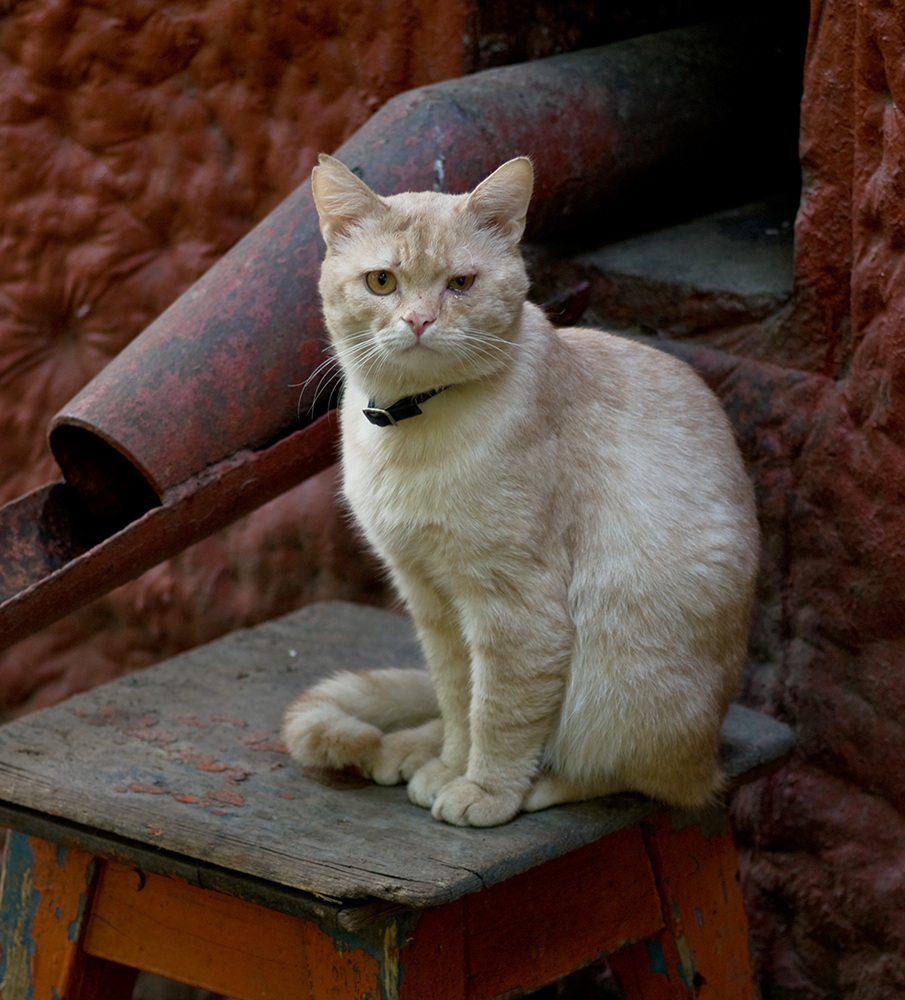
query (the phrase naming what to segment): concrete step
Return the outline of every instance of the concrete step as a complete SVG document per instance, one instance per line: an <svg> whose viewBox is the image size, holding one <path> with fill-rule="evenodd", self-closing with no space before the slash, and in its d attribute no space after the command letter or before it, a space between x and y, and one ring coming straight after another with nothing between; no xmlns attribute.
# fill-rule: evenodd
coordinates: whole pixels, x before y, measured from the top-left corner
<svg viewBox="0 0 905 1000"><path fill-rule="evenodd" d="M793 230L795 207L787 197L755 202L678 225L576 253L565 247L528 247L527 258L536 285L548 298L588 282L588 304L581 322L597 325L625 324L672 337L696 336L763 320L789 302L793 285Z"/></svg>

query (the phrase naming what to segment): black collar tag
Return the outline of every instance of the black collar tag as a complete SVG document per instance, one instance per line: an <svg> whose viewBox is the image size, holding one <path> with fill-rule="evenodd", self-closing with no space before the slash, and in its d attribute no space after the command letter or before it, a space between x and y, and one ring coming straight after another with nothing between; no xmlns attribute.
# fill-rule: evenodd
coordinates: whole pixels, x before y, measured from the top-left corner
<svg viewBox="0 0 905 1000"><path fill-rule="evenodd" d="M423 414L419 405L448 388L448 386L439 388L415 395L401 398L388 407L384 408L377 407L374 399L369 400L369 405L362 412L371 423L379 427L394 426L401 420Z"/></svg>

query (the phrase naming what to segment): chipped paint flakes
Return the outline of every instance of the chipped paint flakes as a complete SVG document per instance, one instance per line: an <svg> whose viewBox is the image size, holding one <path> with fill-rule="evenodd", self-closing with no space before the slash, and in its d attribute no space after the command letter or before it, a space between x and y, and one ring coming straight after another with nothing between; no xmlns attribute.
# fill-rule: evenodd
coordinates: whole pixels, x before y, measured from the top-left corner
<svg viewBox="0 0 905 1000"><path fill-rule="evenodd" d="M151 784L139 782L130 782L127 787L129 791L137 793L149 794L153 795L166 794L165 789L156 784Z"/></svg>
<svg viewBox="0 0 905 1000"><path fill-rule="evenodd" d="M288 754L288 749L283 741L270 734L253 733L241 737L241 741L252 749L260 751L267 751Z"/></svg>
<svg viewBox="0 0 905 1000"><path fill-rule="evenodd" d="M661 942L655 938L645 942L648 958L649 966L652 972L663 975L668 977L668 968L666 959Z"/></svg>
<svg viewBox="0 0 905 1000"><path fill-rule="evenodd" d="M159 726L158 719L155 713L143 713L131 711L114 706L103 706L91 714L75 709L71 710L73 715L80 719L86 725L98 727L109 727L124 735L149 743L165 746L176 742L177 738L173 733Z"/></svg>
<svg viewBox="0 0 905 1000"><path fill-rule="evenodd" d="M242 767L228 764L218 759L212 754L197 751L191 747L186 747L173 752L169 755L171 759L176 759L187 765L202 771L224 773L227 779L232 782L244 781L249 775L249 771Z"/></svg>
<svg viewBox="0 0 905 1000"><path fill-rule="evenodd" d="M197 716L191 715L181 715L177 717L177 721L182 725L191 726L200 729L204 729L208 728L208 724L198 719Z"/></svg>
<svg viewBox="0 0 905 1000"><path fill-rule="evenodd" d="M244 797L235 790L227 788L223 788L206 793L205 799L221 803L242 807L245 803Z"/></svg>
<svg viewBox="0 0 905 1000"><path fill-rule="evenodd" d="M167 787L165 783L158 781L152 783L144 781L134 781L125 786L117 786L117 791L156 795L167 795L179 803L203 807L216 814L223 814L219 807L226 805L242 808L246 802L244 796L228 785L196 793L184 790L178 790ZM210 807L218 807L216 811Z"/></svg>
<svg viewBox="0 0 905 1000"><path fill-rule="evenodd" d="M212 722L221 722L226 723L237 728L247 728L247 721L243 718L238 716L227 714L211 714L209 717Z"/></svg>

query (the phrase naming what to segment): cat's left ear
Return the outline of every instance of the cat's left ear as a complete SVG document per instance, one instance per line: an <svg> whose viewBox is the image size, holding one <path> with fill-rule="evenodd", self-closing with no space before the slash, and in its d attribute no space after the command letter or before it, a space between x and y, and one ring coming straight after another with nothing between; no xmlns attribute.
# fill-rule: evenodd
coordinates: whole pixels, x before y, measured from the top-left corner
<svg viewBox="0 0 905 1000"><path fill-rule="evenodd" d="M476 187L468 197L467 204L483 224L498 231L514 244L520 240L524 231L527 211L533 188L533 170L531 162L527 157L519 157L508 161L498 168Z"/></svg>

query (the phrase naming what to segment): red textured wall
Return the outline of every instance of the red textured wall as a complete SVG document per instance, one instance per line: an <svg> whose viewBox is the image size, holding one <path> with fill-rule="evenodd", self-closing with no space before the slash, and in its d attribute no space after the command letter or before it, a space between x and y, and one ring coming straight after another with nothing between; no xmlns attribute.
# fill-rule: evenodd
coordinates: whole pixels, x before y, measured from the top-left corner
<svg viewBox="0 0 905 1000"><path fill-rule="evenodd" d="M335 148L392 95L411 86L459 75L463 69L466 5L432 0L363 4L350 0L302 0L274 5L248 0L153 0L28 0L6 6L0 20L0 494L4 502L59 476L43 440L50 417L111 358L309 173L318 152ZM0 656L0 715L47 702L245 623L272 616L315 597L339 594L354 598L373 585L333 508L329 473L274 502L234 528Z"/></svg>
<svg viewBox="0 0 905 1000"><path fill-rule="evenodd" d="M800 144L805 183L796 226L796 289L790 309L747 339L746 360L721 387L726 399L732 401L758 481L765 535L764 581L754 641L755 662L746 696L792 722L801 740L793 764L776 778L743 792L735 810L746 851L746 884L759 963L768 1000L889 1000L905 996L905 566L905 79L905 11L886 0L812 0Z"/></svg>

